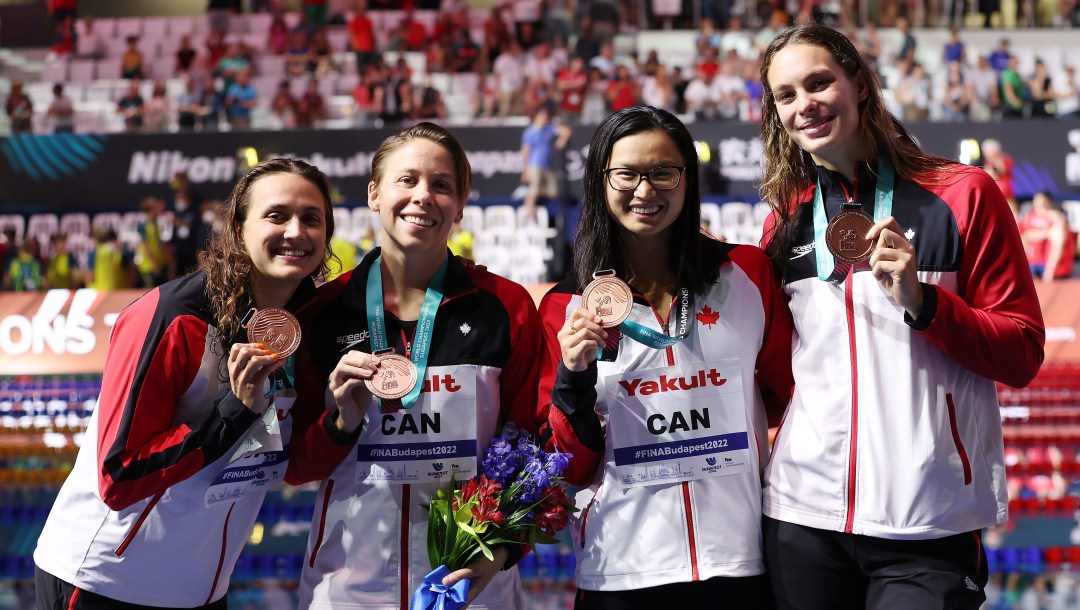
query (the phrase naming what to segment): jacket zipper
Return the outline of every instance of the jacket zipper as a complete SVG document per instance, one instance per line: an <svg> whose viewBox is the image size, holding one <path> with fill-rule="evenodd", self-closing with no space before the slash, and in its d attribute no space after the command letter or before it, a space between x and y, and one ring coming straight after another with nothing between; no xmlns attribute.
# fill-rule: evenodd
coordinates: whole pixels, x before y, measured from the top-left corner
<svg viewBox="0 0 1080 610"><path fill-rule="evenodd" d="M847 515L844 529L845 533L852 533L855 507L858 439L858 371L856 345L854 327L855 322L853 300L853 271L849 270L845 282L845 302L849 344L849 354L851 365L851 419L848 464L847 497Z"/></svg>
<svg viewBox="0 0 1080 610"><path fill-rule="evenodd" d="M683 502L687 528L687 537L691 566L691 581L700 581L697 554L695 529L689 481L683 481L681 485ZM650 304L658 322L660 323L663 334L668 335L671 311L675 306L678 294L676 294L669 307L668 316L668 321L661 319L658 311ZM668 366L675 366L673 346L665 347L665 352Z"/></svg>
<svg viewBox="0 0 1080 610"><path fill-rule="evenodd" d="M400 608L408 608L410 600L409 581L409 545L411 489L411 484L404 484L402 487L402 520L400 544L401 568L402 575L400 585Z"/></svg>
<svg viewBox="0 0 1080 610"><path fill-rule="evenodd" d="M218 584L225 559L228 546L228 527L232 512L235 507L235 501L230 506L230 507L225 519L222 530L222 538L221 549L218 563L213 582L206 599L203 604L205 606L210 604L213 599L213 595Z"/></svg>
<svg viewBox="0 0 1080 610"><path fill-rule="evenodd" d="M137 534L144 522L165 492L158 492L149 502L136 521L132 528L119 546L115 549L114 554L118 557L122 556Z"/></svg>
<svg viewBox="0 0 1080 610"><path fill-rule="evenodd" d="M314 567L317 555L322 545L323 541L328 510L334 485L334 478L326 478L327 483L324 494L320 517L317 537L312 549L311 556L309 560L309 567Z"/></svg>
<svg viewBox="0 0 1080 610"><path fill-rule="evenodd" d="M952 393L946 393L946 400L952 436L957 451L962 463L964 478L964 484L969 486L972 482L972 473L970 463L959 432L953 397Z"/></svg>

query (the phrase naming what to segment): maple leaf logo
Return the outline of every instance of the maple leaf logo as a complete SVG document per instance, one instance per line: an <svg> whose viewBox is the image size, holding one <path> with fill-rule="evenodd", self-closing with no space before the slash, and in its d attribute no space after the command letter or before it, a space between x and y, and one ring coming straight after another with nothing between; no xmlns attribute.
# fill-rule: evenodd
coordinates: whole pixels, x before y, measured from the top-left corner
<svg viewBox="0 0 1080 610"><path fill-rule="evenodd" d="M696 314L696 318L700 323L710 327L717 323L719 316L719 312L711 310L707 305L700 312Z"/></svg>

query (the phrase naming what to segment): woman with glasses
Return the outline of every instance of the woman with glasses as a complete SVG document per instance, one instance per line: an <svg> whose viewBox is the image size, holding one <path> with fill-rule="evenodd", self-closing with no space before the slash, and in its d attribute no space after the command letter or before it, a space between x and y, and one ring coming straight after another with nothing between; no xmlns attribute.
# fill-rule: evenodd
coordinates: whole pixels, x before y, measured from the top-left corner
<svg viewBox="0 0 1080 610"><path fill-rule="evenodd" d="M791 322L768 260L758 247L718 242L700 231L699 175L694 143L685 126L668 111L640 105L611 114L594 133L585 167L583 217L577 230L572 274L544 297L540 307L547 348L541 364L540 409L553 445L573 455L566 478L581 486L573 531L577 556L578 609L673 608L687 603L710 608L722 599L728 608L764 608L769 603L760 532L761 473L768 456L768 422L777 423L791 391L790 359ZM620 299L614 277L628 284L632 297Z"/></svg>

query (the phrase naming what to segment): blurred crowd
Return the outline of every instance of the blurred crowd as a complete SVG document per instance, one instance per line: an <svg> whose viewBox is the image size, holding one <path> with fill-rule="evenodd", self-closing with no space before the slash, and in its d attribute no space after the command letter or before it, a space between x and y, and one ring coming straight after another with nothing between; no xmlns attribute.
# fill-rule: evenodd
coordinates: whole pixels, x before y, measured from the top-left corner
<svg viewBox="0 0 1080 610"><path fill-rule="evenodd" d="M58 57L101 58L111 52L120 54L117 77L129 80L116 94L115 107L125 129L153 131L251 127L254 114L268 118L261 124L289 128L320 126L333 114L356 126L444 118L451 112L470 117L532 116L537 108L552 103L563 121L597 122L609 113L633 104L648 104L703 119L758 120L761 90L759 54L778 31L795 22L821 18L846 32L878 72L897 113L906 119L987 120L995 118L1080 116L1080 87L1073 65L1048 66L1040 59L1024 74L1006 36L991 53L968 53L959 22L979 12L987 24L1000 23L1000 0L878 3L867 6L828 0L750 1L703 0L697 14L678 0L508 0L479 15L460 0L430 2L303 0L296 9L278 0L251 2L247 10L268 11L266 32L238 32L242 2L209 1L207 34L181 34L169 47L128 34L119 47L97 30L92 16L78 16L74 0L53 0L56 25L54 52ZM634 36L647 27L678 28L693 56L674 61L649 48L636 52L619 47L619 35ZM1069 28L1080 21L1079 0L1015 4L1022 12L1011 20ZM918 63L912 26L952 26L952 34L937 72ZM5 105L13 133L33 130L35 109L21 82L13 82ZM58 82L41 126L58 131L71 131L75 105ZM877 27L896 27L904 38L899 50L883 50ZM168 74L149 69L149 55L168 52ZM330 97L348 102L330 107Z"/></svg>

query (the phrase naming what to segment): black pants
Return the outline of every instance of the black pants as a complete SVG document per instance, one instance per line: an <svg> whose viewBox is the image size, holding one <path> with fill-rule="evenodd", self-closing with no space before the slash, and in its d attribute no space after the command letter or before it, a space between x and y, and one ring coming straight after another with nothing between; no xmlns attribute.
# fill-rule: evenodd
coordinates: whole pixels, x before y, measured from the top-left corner
<svg viewBox="0 0 1080 610"><path fill-rule="evenodd" d="M597 591L578 589L574 610L655 610L665 608L689 610L703 608L723 608L727 610L770 610L774 607L769 589L769 582L765 575L733 578L715 577L704 581L677 583L647 588L622 591Z"/></svg>
<svg viewBox="0 0 1080 610"><path fill-rule="evenodd" d="M121 602L76 587L40 569L35 566L35 590L37 610L159 610L155 607ZM208 605L196 607L211 610L225 610L227 606L227 595ZM153 583L146 583L146 587L152 587Z"/></svg>
<svg viewBox="0 0 1080 610"><path fill-rule="evenodd" d="M786 610L978 610L985 600L984 590L988 577L985 552L979 531L930 540L894 540L816 529L779 521L765 517L763 530L769 576L778 609Z"/></svg>

